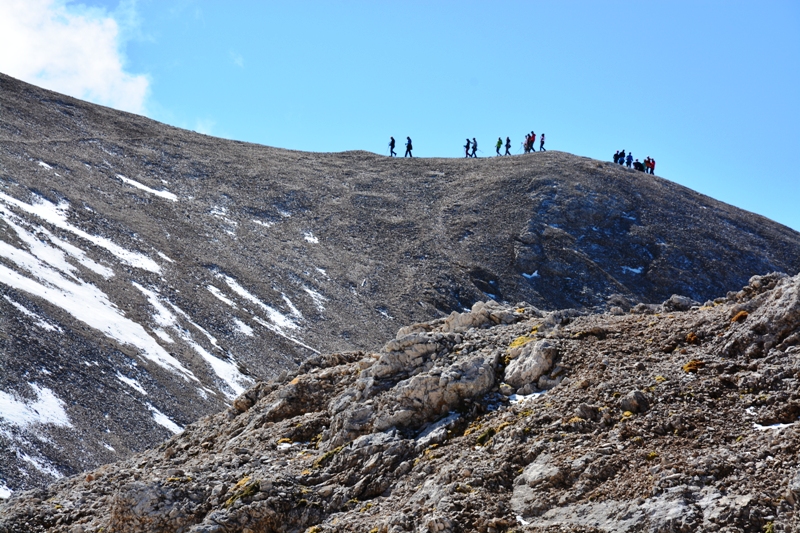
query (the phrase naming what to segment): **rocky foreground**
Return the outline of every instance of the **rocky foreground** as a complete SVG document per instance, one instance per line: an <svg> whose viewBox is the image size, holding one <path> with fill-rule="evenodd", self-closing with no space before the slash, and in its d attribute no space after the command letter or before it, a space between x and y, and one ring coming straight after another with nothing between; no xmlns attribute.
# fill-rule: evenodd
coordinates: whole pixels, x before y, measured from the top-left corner
<svg viewBox="0 0 800 533"><path fill-rule="evenodd" d="M800 496L800 391L800 276L771 275L752 278L746 288L702 305L677 295L660 305L629 305L620 298L607 314L582 314L576 311L542 312L525 303L511 308L492 302L476 304L471 311L404 328L378 353L336 353L307 360L296 373L258 384L239 397L228 410L195 423L154 450L14 497L0 509L1 532L225 532L578 531L582 532L797 531L800 526L795 510Z"/></svg>

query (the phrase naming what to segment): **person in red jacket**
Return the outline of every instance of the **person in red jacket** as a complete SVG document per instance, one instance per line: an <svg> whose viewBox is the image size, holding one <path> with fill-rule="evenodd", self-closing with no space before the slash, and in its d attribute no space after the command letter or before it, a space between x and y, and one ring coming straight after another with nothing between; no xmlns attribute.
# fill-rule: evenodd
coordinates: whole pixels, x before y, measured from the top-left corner
<svg viewBox="0 0 800 533"><path fill-rule="evenodd" d="M653 176L654 174L655 164L656 164L655 160L651 158L650 163L650 172Z"/></svg>

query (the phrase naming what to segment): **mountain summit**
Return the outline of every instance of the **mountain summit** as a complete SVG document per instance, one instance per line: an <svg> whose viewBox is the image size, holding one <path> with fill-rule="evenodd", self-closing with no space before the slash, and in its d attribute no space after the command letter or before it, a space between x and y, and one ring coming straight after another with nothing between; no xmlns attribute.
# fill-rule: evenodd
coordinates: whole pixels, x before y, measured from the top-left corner
<svg viewBox="0 0 800 533"><path fill-rule="evenodd" d="M445 317L487 300L549 310L570 308L621 313L680 295L679 302L700 303L745 285L753 275L779 271L794 275L800 268L800 234L763 217L734 208L669 181L602 162L555 151L496 159L392 159L365 152L305 153L214 138L70 98L0 75L0 457L0 496L124 458L164 440L201 417L220 411L258 380L277 378L318 354L375 349L404 325Z"/></svg>

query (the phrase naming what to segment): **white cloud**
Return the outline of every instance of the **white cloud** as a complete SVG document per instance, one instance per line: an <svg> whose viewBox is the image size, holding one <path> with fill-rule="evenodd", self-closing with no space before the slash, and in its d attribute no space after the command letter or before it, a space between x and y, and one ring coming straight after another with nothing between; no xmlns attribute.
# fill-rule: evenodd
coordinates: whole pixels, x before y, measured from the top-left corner
<svg viewBox="0 0 800 533"><path fill-rule="evenodd" d="M198 133L206 135L212 135L213 130L216 124L216 121L209 119L197 119L193 129Z"/></svg>
<svg viewBox="0 0 800 533"><path fill-rule="evenodd" d="M1 0L0 5L0 71L27 82L76 97L123 110L144 114L149 81L145 75L133 75L124 70L120 24L105 11L67 3L63 0ZM129 12L133 4L127 4Z"/></svg>
<svg viewBox="0 0 800 533"><path fill-rule="evenodd" d="M231 59L234 65L235 65L240 68L244 68L244 59L242 55L235 52L231 50L229 53Z"/></svg>

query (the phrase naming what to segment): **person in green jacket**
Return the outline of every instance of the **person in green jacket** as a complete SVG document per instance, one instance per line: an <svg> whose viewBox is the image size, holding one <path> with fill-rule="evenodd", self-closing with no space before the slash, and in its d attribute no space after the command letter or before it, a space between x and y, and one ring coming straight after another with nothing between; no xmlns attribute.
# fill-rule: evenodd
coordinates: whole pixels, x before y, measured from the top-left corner
<svg viewBox="0 0 800 533"><path fill-rule="evenodd" d="M502 148L503 144L502 138L500 137L499 136L496 145L496 155L498 156L502 155L500 153L500 149Z"/></svg>

